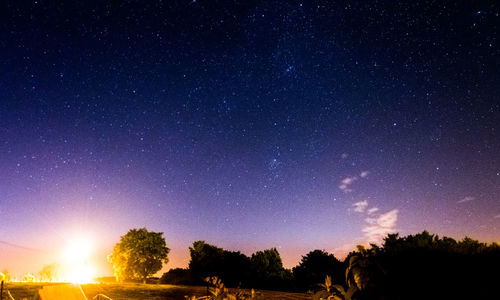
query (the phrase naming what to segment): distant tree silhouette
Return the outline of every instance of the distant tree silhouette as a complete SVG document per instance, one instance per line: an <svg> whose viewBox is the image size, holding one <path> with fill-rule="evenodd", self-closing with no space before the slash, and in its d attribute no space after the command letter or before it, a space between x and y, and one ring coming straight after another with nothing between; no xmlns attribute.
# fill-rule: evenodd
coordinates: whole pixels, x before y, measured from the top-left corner
<svg viewBox="0 0 500 300"><path fill-rule="evenodd" d="M190 259L189 268L191 275L194 284L205 284L205 277L219 277L228 287L234 287L247 284L250 273L250 259L245 255L239 252L228 251L218 247L208 244L203 241L195 241L190 249L191 261Z"/></svg>
<svg viewBox="0 0 500 300"><path fill-rule="evenodd" d="M204 284L204 278L211 276L220 276L222 272L221 270L221 266L223 263L223 257L224 249L208 244L203 241L195 241L192 247L189 248L190 252L191 259L189 265L189 269L191 273L192 279L194 284L199 285Z"/></svg>
<svg viewBox="0 0 500 300"><path fill-rule="evenodd" d="M229 251L224 251L222 270L221 277L224 281L228 287L235 287L239 286L246 287L251 287L248 285L251 274L251 262L249 257L239 252Z"/></svg>
<svg viewBox="0 0 500 300"><path fill-rule="evenodd" d="M272 248L262 251L258 251L251 256L252 276L254 286L261 288L266 288L285 289L290 288L289 283L293 276L291 271L284 268L280 255L276 248Z"/></svg>
<svg viewBox="0 0 500 300"><path fill-rule="evenodd" d="M251 258L239 252L229 251L223 249L209 244L203 241L195 241L190 249L191 259L189 265L189 269L193 284L198 285L204 285L206 277L216 277L224 282L227 287L251 287L281 289L290 289L291 285L292 275L291 271L284 268L279 253L275 248L257 252L253 254Z"/></svg>
<svg viewBox="0 0 500 300"><path fill-rule="evenodd" d="M44 281L51 282L57 280L59 268L57 264L52 264L48 265L45 265L39 273L39 275L40 281Z"/></svg>
<svg viewBox="0 0 500 300"><path fill-rule="evenodd" d="M252 254L251 259L252 266L255 270L257 272L261 275L266 278L281 277L283 269L284 269L280 255L276 248L273 248L261 251L255 252L257 253Z"/></svg>
<svg viewBox="0 0 500 300"><path fill-rule="evenodd" d="M298 291L314 290L319 288L318 283L325 279L326 276L330 276L330 280L335 284L344 284L344 267L343 263L336 259L334 255L321 250L313 250L305 255L297 266L293 268L294 284Z"/></svg>
<svg viewBox="0 0 500 300"><path fill-rule="evenodd" d="M161 232L151 232L144 228L139 229L131 229L128 233L121 237L120 242L116 244L111 255L108 256L108 259L112 264L117 281L130 280L141 280L145 284L147 277L159 271L162 267L163 263L168 263L168 258L169 248L166 247L166 244Z"/></svg>

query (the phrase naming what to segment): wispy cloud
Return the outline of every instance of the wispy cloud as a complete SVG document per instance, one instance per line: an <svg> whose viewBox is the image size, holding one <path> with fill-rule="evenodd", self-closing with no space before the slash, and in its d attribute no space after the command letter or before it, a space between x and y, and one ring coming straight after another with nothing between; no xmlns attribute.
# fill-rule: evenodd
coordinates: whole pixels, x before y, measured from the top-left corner
<svg viewBox="0 0 500 300"><path fill-rule="evenodd" d="M495 216L493 217L495 218L500 218L500 214L499 214Z"/></svg>
<svg viewBox="0 0 500 300"><path fill-rule="evenodd" d="M369 243L380 243L387 234L395 232L398 218L398 209L394 209L390 211L380 215L375 218L365 218L366 225L362 230L366 238Z"/></svg>
<svg viewBox="0 0 500 300"><path fill-rule="evenodd" d="M357 180L357 177L353 176L355 177L347 177L342 180L342 184L350 185L355 181Z"/></svg>
<svg viewBox="0 0 500 300"><path fill-rule="evenodd" d="M351 192L353 190L349 187L357 180L358 180L358 177L354 176L352 177L347 177L342 180L340 186L339 184L339 189L347 193L347 192Z"/></svg>
<svg viewBox="0 0 500 300"><path fill-rule="evenodd" d="M360 213L364 214L365 218L365 223L362 229L364 235L364 239L366 243L374 243L378 244L382 242L385 237L390 233L393 233L397 231L396 228L398 217L399 209L394 209L389 211L381 214L376 212L380 211L378 207L374 207L368 208L369 204L367 199L359 201L352 204L354 211Z"/></svg>
<svg viewBox="0 0 500 300"><path fill-rule="evenodd" d="M357 212L361 213L365 212L365 211L368 206L368 201L366 200L362 200L364 201L360 201L353 204L354 207L354 211Z"/></svg>
<svg viewBox="0 0 500 300"><path fill-rule="evenodd" d="M467 196L463 198L456 202L458 203L462 203L469 202L475 200L475 197L469 196Z"/></svg>
<svg viewBox="0 0 500 300"><path fill-rule="evenodd" d="M349 176L342 179L338 187L339 187L339 189L346 193L351 192L353 191L351 187L355 181L366 178L369 174L371 172L367 171L363 171L358 175L360 176Z"/></svg>

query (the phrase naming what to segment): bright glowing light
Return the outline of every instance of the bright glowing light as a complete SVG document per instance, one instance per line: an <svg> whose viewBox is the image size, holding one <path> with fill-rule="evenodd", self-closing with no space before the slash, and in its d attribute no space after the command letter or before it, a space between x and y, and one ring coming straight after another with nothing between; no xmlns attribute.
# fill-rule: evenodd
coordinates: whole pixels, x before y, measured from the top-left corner
<svg viewBox="0 0 500 300"><path fill-rule="evenodd" d="M67 245L63 252L62 257L64 263L63 267L61 280L74 283L85 283L92 282L95 275L95 270L89 263L89 259L93 249L92 245L88 239L80 238L72 241Z"/></svg>
<svg viewBox="0 0 500 300"><path fill-rule="evenodd" d="M85 283L89 283L93 281L93 279L95 276L95 270L91 266L83 265L81 266L73 267L64 277L64 281L81 284Z"/></svg>
<svg viewBox="0 0 500 300"><path fill-rule="evenodd" d="M91 245L89 241L85 239L76 239L67 245L64 251L63 256L64 261L72 263L77 262L83 262L88 259L91 253Z"/></svg>

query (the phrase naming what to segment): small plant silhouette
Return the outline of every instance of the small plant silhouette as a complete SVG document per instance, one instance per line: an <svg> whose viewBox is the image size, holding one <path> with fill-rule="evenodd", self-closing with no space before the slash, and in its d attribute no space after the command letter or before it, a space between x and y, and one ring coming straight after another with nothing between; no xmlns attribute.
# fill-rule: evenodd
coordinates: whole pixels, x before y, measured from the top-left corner
<svg viewBox="0 0 500 300"><path fill-rule="evenodd" d="M313 300L351 300L354 293L358 290L356 286L350 286L347 290L341 285L336 284L332 284L331 276L327 275L324 283L318 285L322 286L322 290L313 295Z"/></svg>
<svg viewBox="0 0 500 300"><path fill-rule="evenodd" d="M246 292L238 287L235 292L231 293L227 289L221 279L215 276L210 277L205 277L204 281L211 286L208 287L208 293L211 295L199 297L193 296L185 296L185 299L190 300L244 300L257 299L255 291L252 289L250 293Z"/></svg>
<svg viewBox="0 0 500 300"><path fill-rule="evenodd" d="M213 298L214 299L222 299L223 296L227 291L222 280L215 276L211 277L204 278L206 282L212 285L213 286L209 287L209 292Z"/></svg>

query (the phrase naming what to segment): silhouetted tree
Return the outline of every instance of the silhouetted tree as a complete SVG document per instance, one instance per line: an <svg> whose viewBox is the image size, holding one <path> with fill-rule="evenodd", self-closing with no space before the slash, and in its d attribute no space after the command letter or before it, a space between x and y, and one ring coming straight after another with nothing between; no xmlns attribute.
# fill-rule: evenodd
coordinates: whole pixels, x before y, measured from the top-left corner
<svg viewBox="0 0 500 300"><path fill-rule="evenodd" d="M224 249L208 244L203 241L195 241L192 247L189 248L190 254L191 259L189 265L189 269L191 273L192 279L194 284L199 285L204 283L204 278L211 276L220 276L222 272L221 271L221 266L223 262L223 257Z"/></svg>
<svg viewBox="0 0 500 300"><path fill-rule="evenodd" d="M284 269L280 255L276 248L264 250L262 251L258 251L251 256L251 262L254 269L257 272L261 275L266 278L281 277L283 269Z"/></svg>
<svg viewBox="0 0 500 300"><path fill-rule="evenodd" d="M190 249L191 261L190 259L189 268L194 284L204 284L206 277L211 277L215 276L219 278L224 282L226 286L233 287L247 283L250 276L250 259L245 255L239 252L228 251L218 247L208 244L203 241L195 241Z"/></svg>
<svg viewBox="0 0 500 300"><path fill-rule="evenodd" d="M297 266L292 269L293 273L295 286L299 291L314 290L318 288L318 282L320 282L329 276L334 284L344 284L344 265L340 261L336 259L334 255L321 250L314 250L303 256L301 262Z"/></svg>
<svg viewBox="0 0 500 300"><path fill-rule="evenodd" d="M293 276L291 271L284 268L282 262L280 255L276 248L272 248L262 251L258 251L251 256L252 275L253 281L253 285L260 288L265 288L286 289Z"/></svg>
<svg viewBox="0 0 500 300"><path fill-rule="evenodd" d="M228 251L224 251L221 278L225 281L226 286L231 287L235 287L239 286L250 287L248 285L251 274L251 263L250 258L243 254L239 252Z"/></svg>
<svg viewBox="0 0 500 300"><path fill-rule="evenodd" d="M385 294L384 270L377 256L380 250L377 246L373 245L368 249L362 246L358 246L356 252L349 257L349 264L346 270L346 280L348 291L353 289L352 294L353 299L383 299L383 295Z"/></svg>

